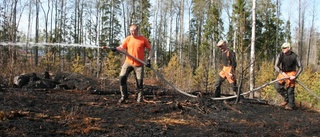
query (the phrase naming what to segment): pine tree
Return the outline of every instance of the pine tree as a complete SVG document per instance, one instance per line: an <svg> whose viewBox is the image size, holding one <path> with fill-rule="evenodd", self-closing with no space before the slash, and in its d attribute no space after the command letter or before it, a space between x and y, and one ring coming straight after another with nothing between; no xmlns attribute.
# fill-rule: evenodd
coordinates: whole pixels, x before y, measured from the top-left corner
<svg viewBox="0 0 320 137"><path fill-rule="evenodd" d="M107 55L107 59L103 61L104 67L102 74L106 75L109 78L116 78L118 77L120 72L119 73L119 68L121 68L120 59L120 55L118 54L113 53L115 52L110 51Z"/></svg>
<svg viewBox="0 0 320 137"><path fill-rule="evenodd" d="M283 35L281 35L281 31L282 31L281 27L283 23L283 21L277 17L277 15L276 4L272 3L272 1L270 0L266 0L264 1L259 1L257 11L257 19L259 23L257 23L258 29L256 36L257 34L256 46L258 53L257 55L259 55L257 59L269 59L269 60L274 58L277 50L276 45L283 42ZM279 42L280 43L276 43L277 37Z"/></svg>
<svg viewBox="0 0 320 137"><path fill-rule="evenodd" d="M214 64L216 63L215 49L216 49L215 43L220 40L222 36L221 35L223 31L223 25L221 17L221 9L219 9L217 4L212 1L210 1L207 16L206 23L204 27L204 37L206 42L208 43L210 54L209 60L210 60L209 64L212 65L216 66L218 64Z"/></svg>
<svg viewBox="0 0 320 137"><path fill-rule="evenodd" d="M121 15L120 0L111 0L109 1L105 1L100 5L102 5L101 8L102 13L101 22L102 29L100 35L100 45L109 45L115 43L119 43L120 41L120 33L121 27L119 19L116 17Z"/></svg>

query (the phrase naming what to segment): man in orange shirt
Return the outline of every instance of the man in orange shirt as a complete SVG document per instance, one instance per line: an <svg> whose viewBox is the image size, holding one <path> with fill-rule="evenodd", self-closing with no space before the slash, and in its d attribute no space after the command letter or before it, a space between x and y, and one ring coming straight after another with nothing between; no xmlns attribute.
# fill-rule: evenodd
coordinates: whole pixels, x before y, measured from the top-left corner
<svg viewBox="0 0 320 137"><path fill-rule="evenodd" d="M143 88L144 66L145 65L136 60L126 55L126 59L122 67L120 74L120 87L121 97L119 101L117 102L120 104L124 102L128 97L127 84L127 79L130 73L133 71L135 72L138 94L137 98L137 102L142 102ZM153 51L151 46L147 39L143 36L139 34L139 30L137 25L135 24L134 24L130 26L130 36L126 37L121 45L117 47L117 50L126 50L128 54L129 54L141 60L144 60L145 53L144 55L145 49L149 50L147 61L147 67L151 67L151 61L152 51Z"/></svg>

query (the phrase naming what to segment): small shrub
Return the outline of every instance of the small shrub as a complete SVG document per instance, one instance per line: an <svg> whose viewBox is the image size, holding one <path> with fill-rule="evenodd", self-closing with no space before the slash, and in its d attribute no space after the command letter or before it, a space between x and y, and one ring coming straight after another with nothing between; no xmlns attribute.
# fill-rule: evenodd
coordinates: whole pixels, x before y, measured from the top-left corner
<svg viewBox="0 0 320 137"><path fill-rule="evenodd" d="M79 73L79 74L83 74L84 70L84 66L82 62L80 61L82 61L79 55L77 55L75 59L72 63L72 69L71 67L72 72Z"/></svg>
<svg viewBox="0 0 320 137"><path fill-rule="evenodd" d="M256 87L258 87L263 85L268 82L275 80L277 76L277 74L275 74L274 66L273 62L269 61L265 61L261 64L260 68L256 73ZM274 83L263 88L256 92L260 92L261 93L260 96L261 98L269 100L273 100L278 103L283 100L280 99L282 99L280 95L279 96L274 86Z"/></svg>
<svg viewBox="0 0 320 137"><path fill-rule="evenodd" d="M320 96L320 74L317 72L316 72L309 67L306 67L298 79L300 83L304 84L309 90L318 96ZM319 99L310 93L300 85L297 82L296 87L295 93L296 97L296 101L297 103L308 104L308 106L313 108L315 107L320 108L319 105Z"/></svg>

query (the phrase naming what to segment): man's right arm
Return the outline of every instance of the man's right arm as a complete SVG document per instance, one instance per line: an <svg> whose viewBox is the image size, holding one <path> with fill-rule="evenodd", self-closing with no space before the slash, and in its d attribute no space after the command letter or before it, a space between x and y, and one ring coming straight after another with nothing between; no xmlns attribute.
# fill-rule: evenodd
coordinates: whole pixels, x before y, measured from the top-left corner
<svg viewBox="0 0 320 137"><path fill-rule="evenodd" d="M275 65L274 67L277 72L279 72L279 74L281 74L286 77L290 77L282 71L279 66L280 66L281 62L280 61L280 56L281 52L276 58Z"/></svg>
<svg viewBox="0 0 320 137"><path fill-rule="evenodd" d="M280 64L280 55L281 54L277 55L275 62L275 63L274 67L277 72L282 73L281 69L279 68Z"/></svg>
<svg viewBox="0 0 320 137"><path fill-rule="evenodd" d="M300 60L299 56L297 56L296 61L297 61L298 69L297 73L296 74L296 78L300 75L303 69L303 64L302 66L301 59Z"/></svg>
<svg viewBox="0 0 320 137"><path fill-rule="evenodd" d="M120 44L117 48L116 46L117 50L123 50L127 48L127 44L130 38L129 37L131 36L126 37L123 41L122 44Z"/></svg>

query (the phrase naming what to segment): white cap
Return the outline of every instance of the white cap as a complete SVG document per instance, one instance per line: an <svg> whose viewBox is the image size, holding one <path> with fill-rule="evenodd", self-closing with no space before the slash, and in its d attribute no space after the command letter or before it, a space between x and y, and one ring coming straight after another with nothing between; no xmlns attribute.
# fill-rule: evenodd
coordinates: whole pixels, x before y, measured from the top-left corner
<svg viewBox="0 0 320 137"><path fill-rule="evenodd" d="M281 47L282 48L291 48L291 47L290 43L283 43Z"/></svg>
<svg viewBox="0 0 320 137"><path fill-rule="evenodd" d="M224 40L220 40L217 45L219 47L224 43L226 42Z"/></svg>

